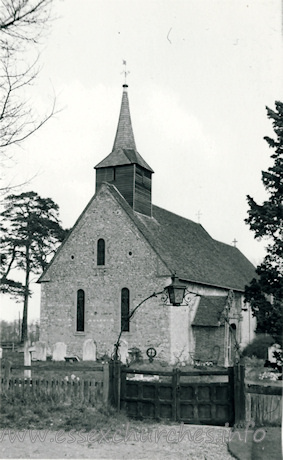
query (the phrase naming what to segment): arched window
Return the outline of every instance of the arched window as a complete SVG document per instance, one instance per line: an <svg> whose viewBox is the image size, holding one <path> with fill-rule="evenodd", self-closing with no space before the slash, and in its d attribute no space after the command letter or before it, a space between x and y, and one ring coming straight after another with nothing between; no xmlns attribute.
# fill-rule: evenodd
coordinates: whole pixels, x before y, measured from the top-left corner
<svg viewBox="0 0 283 460"><path fill-rule="evenodd" d="M77 292L77 321L76 328L77 332L84 332L85 324L85 294L83 290L81 289L80 288Z"/></svg>
<svg viewBox="0 0 283 460"><path fill-rule="evenodd" d="M130 329L129 312L130 314L130 296L129 289L125 288L123 288L121 292L121 329L124 331L128 332Z"/></svg>
<svg viewBox="0 0 283 460"><path fill-rule="evenodd" d="M97 243L97 265L105 265L105 243L104 239L99 239Z"/></svg>

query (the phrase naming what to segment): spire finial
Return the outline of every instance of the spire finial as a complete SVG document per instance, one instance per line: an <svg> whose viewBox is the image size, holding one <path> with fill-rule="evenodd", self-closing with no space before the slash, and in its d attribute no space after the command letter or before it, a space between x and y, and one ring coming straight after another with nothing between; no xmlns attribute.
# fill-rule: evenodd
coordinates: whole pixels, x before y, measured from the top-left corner
<svg viewBox="0 0 283 460"><path fill-rule="evenodd" d="M126 60L123 60L123 62L124 70L120 73L124 74L124 83L123 88L124 86L127 87L127 76L130 72L131 71L127 71L127 64Z"/></svg>

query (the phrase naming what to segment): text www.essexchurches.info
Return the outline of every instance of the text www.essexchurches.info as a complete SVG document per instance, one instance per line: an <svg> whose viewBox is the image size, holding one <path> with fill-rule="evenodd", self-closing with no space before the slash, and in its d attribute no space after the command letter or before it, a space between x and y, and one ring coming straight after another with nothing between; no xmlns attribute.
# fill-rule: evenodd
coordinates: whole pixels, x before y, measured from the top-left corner
<svg viewBox="0 0 283 460"><path fill-rule="evenodd" d="M187 441L197 444L226 444L232 440L237 439L241 442L245 443L252 438L253 442L260 443L266 437L266 431L262 428L258 428L254 430L254 422L250 422L240 431L229 429L229 424L225 424L225 427L204 427L190 428L182 423L178 427L166 428L148 428L136 429L131 427L130 422L121 429L115 430L111 429L84 431L86 430L75 430L65 431L63 430L53 431L49 429L41 430L28 430L26 429L18 431L11 429L6 429L0 430L0 443L8 438L11 443L18 442L25 442L29 440L33 443L37 441L42 442L51 442L60 444L65 443L70 444L75 443L79 444L88 443L112 443L116 444L125 443L129 441L140 442L148 442L157 443L161 441L169 443L179 443L183 441Z"/></svg>

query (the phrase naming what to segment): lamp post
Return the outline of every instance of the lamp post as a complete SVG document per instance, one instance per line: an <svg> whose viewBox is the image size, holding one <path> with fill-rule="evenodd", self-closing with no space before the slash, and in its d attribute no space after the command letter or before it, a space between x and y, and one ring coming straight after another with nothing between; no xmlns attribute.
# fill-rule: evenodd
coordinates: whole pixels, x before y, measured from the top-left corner
<svg viewBox="0 0 283 460"><path fill-rule="evenodd" d="M116 342L114 345L114 352L113 357L115 361L119 361L119 350L121 337L127 323L133 317L135 313L145 302L151 298L156 297L162 294L169 298L170 304L177 307L181 305L185 297L185 292L194 294L194 295L198 296L199 294L194 293L186 289L186 285L182 284L176 276L176 273L171 276L172 280L171 284L167 286L161 291L153 293L140 302L130 313L127 319L122 326Z"/></svg>

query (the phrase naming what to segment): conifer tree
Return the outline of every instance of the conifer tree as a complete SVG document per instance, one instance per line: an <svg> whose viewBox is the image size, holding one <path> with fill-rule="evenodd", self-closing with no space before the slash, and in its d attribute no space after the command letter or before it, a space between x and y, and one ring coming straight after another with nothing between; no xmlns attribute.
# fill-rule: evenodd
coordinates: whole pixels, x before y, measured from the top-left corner
<svg viewBox="0 0 283 460"><path fill-rule="evenodd" d="M27 339L28 300L31 295L30 288L31 278L31 274L40 274L47 265L51 257L55 252L59 243L63 240L66 235L66 230L63 230L59 218L59 209L52 199L48 198L41 198L36 192L25 192L18 195L9 195L4 200L4 210L1 214L2 219L1 234L2 232L1 245L1 259L2 264L1 289L2 293L6 293L20 298L23 302L22 341ZM22 283L9 277L11 272L15 275L14 269L18 269L24 273L24 282Z"/></svg>
<svg viewBox="0 0 283 460"><path fill-rule="evenodd" d="M269 242L266 251L266 255L262 263L256 267L256 272L258 277L253 279L250 284L245 290L245 297L246 301L250 302L253 313L257 320L257 332L268 333L272 335L276 340L282 343L283 271L283 208L282 204L283 194L283 102L275 101L275 111L267 107L267 117L272 120L275 136L276 138L264 137L272 151L271 157L273 161L273 165L266 171L262 171L262 182L268 194L268 199L260 205L255 202L253 198L248 195L247 198L249 206L248 217L245 221L250 227L255 234L256 239L266 238Z"/></svg>

